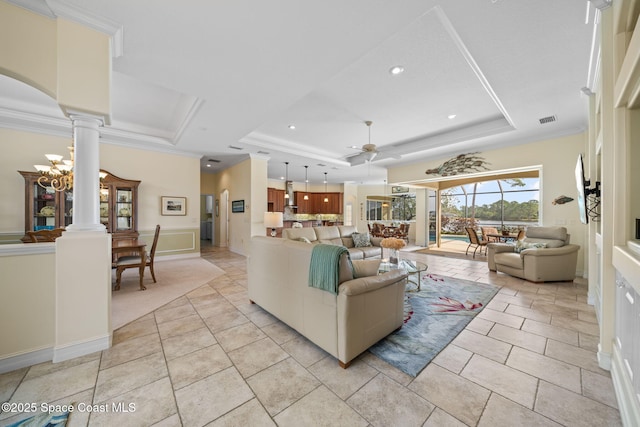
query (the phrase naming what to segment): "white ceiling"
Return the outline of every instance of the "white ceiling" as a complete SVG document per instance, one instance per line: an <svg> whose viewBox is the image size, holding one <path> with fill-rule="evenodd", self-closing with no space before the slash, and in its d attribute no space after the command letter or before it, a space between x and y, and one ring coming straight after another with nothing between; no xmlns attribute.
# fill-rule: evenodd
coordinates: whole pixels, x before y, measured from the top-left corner
<svg viewBox="0 0 640 427"><path fill-rule="evenodd" d="M201 156L203 171L218 171L254 154L269 157L268 178L279 179L284 173L284 162L289 161L289 179L304 181L304 165L308 165L310 183L320 183L327 171L329 183L346 182L382 183L389 167L581 132L587 126L587 98L579 89L592 85L591 43L594 30L594 10L588 10L586 0L377 0L273 1L245 0L223 1L192 0L180 2L164 0L10 0L32 8L35 3L53 16L72 10L73 15L101 20L122 29L122 54L113 58L112 123L103 133L103 141ZM0 126L16 126L27 113L63 120L54 102L21 83L2 76L0 80ZM369 142L376 144L379 154L367 165L353 146L360 147ZM405 72L394 77L388 70L394 65L404 66ZM540 124L539 119L555 115L555 122ZM372 121L370 140L366 120ZM207 168L208 159L220 160Z"/></svg>

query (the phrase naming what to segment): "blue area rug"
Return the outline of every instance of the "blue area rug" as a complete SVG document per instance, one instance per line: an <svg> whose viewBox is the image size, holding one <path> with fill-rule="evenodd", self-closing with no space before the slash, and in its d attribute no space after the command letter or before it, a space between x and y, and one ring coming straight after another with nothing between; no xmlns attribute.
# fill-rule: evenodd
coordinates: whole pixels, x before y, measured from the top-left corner
<svg viewBox="0 0 640 427"><path fill-rule="evenodd" d="M455 338L476 315L480 312L499 290L499 286L432 274L424 274L422 277L421 292L405 292L405 323L399 331L394 332L370 348L370 352L411 376L417 376L431 360Z"/></svg>

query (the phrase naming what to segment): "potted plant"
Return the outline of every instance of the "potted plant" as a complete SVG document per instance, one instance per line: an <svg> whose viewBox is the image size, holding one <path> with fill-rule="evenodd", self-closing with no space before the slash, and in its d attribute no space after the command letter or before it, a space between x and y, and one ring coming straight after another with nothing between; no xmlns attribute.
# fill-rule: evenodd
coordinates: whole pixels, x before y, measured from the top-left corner
<svg viewBox="0 0 640 427"><path fill-rule="evenodd" d="M399 250L406 245L405 241L402 239L392 237L388 237L383 239L380 243L381 248L386 248L390 250L389 259L389 263L398 265L399 261Z"/></svg>

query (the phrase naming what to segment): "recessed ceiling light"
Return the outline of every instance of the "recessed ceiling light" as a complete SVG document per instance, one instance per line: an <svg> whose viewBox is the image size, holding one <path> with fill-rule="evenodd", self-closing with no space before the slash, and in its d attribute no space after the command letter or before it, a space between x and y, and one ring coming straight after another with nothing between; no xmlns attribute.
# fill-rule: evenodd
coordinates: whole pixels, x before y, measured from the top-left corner
<svg viewBox="0 0 640 427"><path fill-rule="evenodd" d="M398 75L404 72L405 71L404 67L398 65L393 67L389 70L390 74L394 75Z"/></svg>
<svg viewBox="0 0 640 427"><path fill-rule="evenodd" d="M297 127L293 124L289 124L291 125L288 125L288 128L291 130L295 130L296 128Z"/></svg>
<svg viewBox="0 0 640 427"><path fill-rule="evenodd" d="M456 116L456 114L451 114L447 116L449 120L450 119L454 119Z"/></svg>

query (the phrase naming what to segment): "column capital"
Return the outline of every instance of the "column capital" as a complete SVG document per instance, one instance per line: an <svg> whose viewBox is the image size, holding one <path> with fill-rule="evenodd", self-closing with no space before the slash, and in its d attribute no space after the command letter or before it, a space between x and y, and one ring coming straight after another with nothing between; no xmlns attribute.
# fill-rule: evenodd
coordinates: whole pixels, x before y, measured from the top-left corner
<svg viewBox="0 0 640 427"><path fill-rule="evenodd" d="M103 116L95 115L83 112L76 111L72 110L66 110L68 116L72 122L72 127L85 127L93 130L97 130L97 128L104 126L105 120Z"/></svg>

